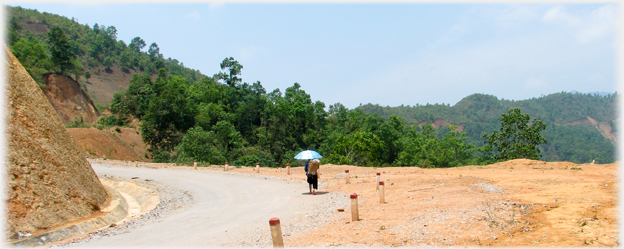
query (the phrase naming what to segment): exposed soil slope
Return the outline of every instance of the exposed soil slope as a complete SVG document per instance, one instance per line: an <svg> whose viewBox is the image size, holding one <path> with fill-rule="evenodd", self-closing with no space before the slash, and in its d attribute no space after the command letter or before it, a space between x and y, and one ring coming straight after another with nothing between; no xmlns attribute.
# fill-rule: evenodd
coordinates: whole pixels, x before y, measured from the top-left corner
<svg viewBox="0 0 624 249"><path fill-rule="evenodd" d="M109 71L101 67L89 68L88 67L83 70L91 72L91 78L87 80L83 77L77 81L83 84L85 84L87 88L87 93L92 99L94 103L98 103L104 106L111 102L115 93L124 91L128 88L130 80L136 72L133 70L128 70L125 72L117 67L111 67Z"/></svg>
<svg viewBox="0 0 624 249"><path fill-rule="evenodd" d="M436 128L437 129L441 127L447 127L451 125L455 125L457 127L454 131L463 132L463 124L453 124L446 120L438 118L432 123L431 122L432 127ZM429 122L423 121L417 124L420 127Z"/></svg>
<svg viewBox="0 0 624 249"><path fill-rule="evenodd" d="M616 136L612 133L612 128L610 124L606 122L600 122L593 118L587 115L587 119L583 119L567 123L564 125L577 125L592 126L599 130L604 137L610 140L613 144L617 144L617 140Z"/></svg>
<svg viewBox="0 0 624 249"><path fill-rule="evenodd" d="M47 85L43 90L46 96L63 122L66 124L70 123L79 117L83 117L83 122L87 124L92 124L99 118L100 114L93 102L76 81L64 75L48 74L43 77Z"/></svg>
<svg viewBox="0 0 624 249"><path fill-rule="evenodd" d="M68 128L67 130L74 139L79 147L91 157L112 159L130 161L139 160L143 161L148 160L145 156L145 154L147 147L143 141L139 132L135 128L120 127L119 129L113 128L99 130L93 127L88 128Z"/></svg>
<svg viewBox="0 0 624 249"><path fill-rule="evenodd" d="M7 93L8 105L7 112L9 144L6 173L8 183L6 196L7 210L7 222L5 235L9 238L17 233L35 233L96 212L107 201L107 194L87 160L85 155L77 146L65 129L63 124L41 90L9 50L5 46L7 75Z"/></svg>

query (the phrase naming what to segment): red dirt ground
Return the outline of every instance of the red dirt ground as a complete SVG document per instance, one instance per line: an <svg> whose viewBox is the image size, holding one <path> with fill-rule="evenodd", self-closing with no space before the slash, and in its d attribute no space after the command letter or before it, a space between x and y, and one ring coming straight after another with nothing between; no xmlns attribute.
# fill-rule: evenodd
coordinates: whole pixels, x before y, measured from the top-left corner
<svg viewBox="0 0 624 249"><path fill-rule="evenodd" d="M317 228L311 233L284 237L285 246L358 246L362 247L413 246L529 246L537 247L619 246L617 196L619 187L618 164L576 164L568 162L547 162L523 159L517 159L492 165L429 169L414 167L397 167L377 168L327 164L320 167L320 184L319 193L339 191L346 197L353 192L358 194L360 221L351 221L350 205L343 206L344 211L334 210L339 218ZM302 167L292 167L288 176L285 168L261 168L259 173L255 173L255 167L228 168L233 172L267 175L301 180L301 190L308 191ZM385 182L385 202L381 204L376 187L376 172L380 172L380 179ZM174 166L171 164L141 163L147 166L157 168ZM208 167L199 167L198 170L225 170L219 164ZM346 183L345 169L349 170L350 184ZM127 164L132 162L118 162Z"/></svg>

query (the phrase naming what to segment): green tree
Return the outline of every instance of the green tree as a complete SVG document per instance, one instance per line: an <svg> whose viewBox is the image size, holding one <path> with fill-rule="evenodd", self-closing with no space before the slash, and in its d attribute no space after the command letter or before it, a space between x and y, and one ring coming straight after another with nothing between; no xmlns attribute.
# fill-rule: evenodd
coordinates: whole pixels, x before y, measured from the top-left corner
<svg viewBox="0 0 624 249"><path fill-rule="evenodd" d="M495 156L495 160L501 161L522 158L540 160L540 150L539 145L546 143L546 139L542 136L540 132L546 129L546 124L539 119L530 120L530 116L521 112L520 108L514 108L509 110L507 114L502 114L499 120L501 125L500 131L495 131L491 134L484 134L484 139L497 150L499 154Z"/></svg>
<svg viewBox="0 0 624 249"><path fill-rule="evenodd" d="M205 131L200 126L196 127L190 128L184 136L181 142L176 148L176 153L178 157L176 161L186 163L192 162L192 160L196 160L199 162L206 162L215 164L225 162L225 157L215 144L214 132L210 131Z"/></svg>
<svg viewBox="0 0 624 249"><path fill-rule="evenodd" d="M220 72L215 74L215 78L224 80L230 86L237 86L243 80L237 76L241 74L243 66L237 61L232 57L224 59L220 65L221 69L227 72Z"/></svg>
<svg viewBox="0 0 624 249"><path fill-rule="evenodd" d="M48 71L51 67L50 61L48 58L44 44L32 36L27 38L22 38L18 41L12 46L11 45L11 50L14 55L20 62L28 72L31 76L39 85L43 86L43 82L42 78L45 73L48 73Z"/></svg>
<svg viewBox="0 0 624 249"><path fill-rule="evenodd" d="M133 38L128 46L130 48L134 51L136 52L140 52L140 50L144 48L146 45L145 41L141 38L140 37L136 37L134 38Z"/></svg>
<svg viewBox="0 0 624 249"><path fill-rule="evenodd" d="M85 71L84 76L87 82L88 82L89 78L91 78L91 73L89 71Z"/></svg>
<svg viewBox="0 0 624 249"><path fill-rule="evenodd" d="M377 158L377 152L382 149L383 144L379 137L371 132L368 132L363 130L359 130L350 134L340 135L336 140L336 144L333 149L333 153L331 154L329 159L333 161L337 161L338 164L346 164L362 166L374 166L379 164Z"/></svg>
<svg viewBox="0 0 624 249"><path fill-rule="evenodd" d="M149 53L150 57L152 60L159 56L159 48L158 46L155 42L151 44L148 50L148 55Z"/></svg>
<svg viewBox="0 0 624 249"><path fill-rule="evenodd" d="M53 26L48 33L48 41L51 58L52 63L58 68L60 73L64 74L74 68L74 54L72 51L70 43L68 38L61 28L57 26Z"/></svg>

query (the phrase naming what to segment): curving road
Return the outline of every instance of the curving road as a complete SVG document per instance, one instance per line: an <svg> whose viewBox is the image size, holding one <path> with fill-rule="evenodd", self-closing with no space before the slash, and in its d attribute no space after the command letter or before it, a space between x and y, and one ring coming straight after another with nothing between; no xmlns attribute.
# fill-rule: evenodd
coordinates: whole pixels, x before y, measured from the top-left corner
<svg viewBox="0 0 624 249"><path fill-rule="evenodd" d="M284 223L290 218L307 213L313 207L324 201L328 197L323 195L311 196L303 193L307 193L307 185L303 180L299 183L262 177L228 174L224 172L215 171L184 169L160 169L123 167L93 163L93 169L98 173L126 178L135 177L152 180L167 186L188 192L194 200L192 206L157 221L148 223L126 233L87 242L84 246L129 247L213 247L234 243L255 233L266 231L266 235L270 238L270 228L268 222L271 217L278 217Z"/></svg>

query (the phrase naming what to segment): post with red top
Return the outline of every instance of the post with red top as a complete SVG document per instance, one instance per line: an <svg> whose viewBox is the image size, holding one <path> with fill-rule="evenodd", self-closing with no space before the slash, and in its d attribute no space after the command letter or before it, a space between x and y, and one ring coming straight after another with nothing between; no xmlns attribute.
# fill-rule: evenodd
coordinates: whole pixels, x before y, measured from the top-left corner
<svg viewBox="0 0 624 249"><path fill-rule="evenodd" d="M195 171L197 168L197 162L198 161L194 160L194 165L193 163L194 166Z"/></svg>
<svg viewBox="0 0 624 249"><path fill-rule="evenodd" d="M356 193L352 193L350 196L351 202L351 213L352 221L359 221L358 204L357 198L357 194Z"/></svg>
<svg viewBox="0 0 624 249"><path fill-rule="evenodd" d="M380 172L377 172L376 175L376 187L377 185L376 189L379 190L380 174Z"/></svg>
<svg viewBox="0 0 624 249"><path fill-rule="evenodd" d="M229 163L227 161L224 166L224 171L228 171L228 167Z"/></svg>
<svg viewBox="0 0 624 249"><path fill-rule="evenodd" d="M138 167L138 160L135 160L135 167Z"/></svg>
<svg viewBox="0 0 624 249"><path fill-rule="evenodd" d="M286 165L287 171L287 175L290 175L290 165L288 162Z"/></svg>
<svg viewBox="0 0 624 249"><path fill-rule="evenodd" d="M271 218L269 221L273 243L274 248L275 247L284 247L280 222L279 218Z"/></svg>
<svg viewBox="0 0 624 249"><path fill-rule="evenodd" d="M259 163L256 163L256 173L259 173L260 169L259 171Z"/></svg>
<svg viewBox="0 0 624 249"><path fill-rule="evenodd" d="M345 177L346 184L349 184L349 177L350 179L349 174L349 170L345 170L346 178Z"/></svg>
<svg viewBox="0 0 624 249"><path fill-rule="evenodd" d="M384 192L384 181L379 181L379 192L380 202L381 204L385 203Z"/></svg>

